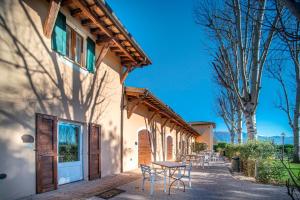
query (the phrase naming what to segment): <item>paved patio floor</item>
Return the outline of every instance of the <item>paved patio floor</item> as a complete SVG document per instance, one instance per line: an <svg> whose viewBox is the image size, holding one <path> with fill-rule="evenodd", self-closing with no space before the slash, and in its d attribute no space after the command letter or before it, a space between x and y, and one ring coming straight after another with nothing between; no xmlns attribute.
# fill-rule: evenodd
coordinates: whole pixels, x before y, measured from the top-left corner
<svg viewBox="0 0 300 200"><path fill-rule="evenodd" d="M192 188L187 188L185 193L182 189L172 188L170 197L168 194L163 192L163 181L156 182L155 193L152 197L149 194L149 183L146 184L145 192L140 189L141 180L137 180L120 187L118 188L122 189L127 191L111 199L116 200L122 200L131 199L135 200L146 199L193 199L216 200L214 199L235 200L255 199L264 200L289 200L290 198L286 192L286 188L284 187L268 185L254 183L249 181L243 181L235 179L230 173L225 163L223 162L217 162L204 169L200 169L194 168L192 174ZM88 200L98 200L101 198L92 197Z"/></svg>

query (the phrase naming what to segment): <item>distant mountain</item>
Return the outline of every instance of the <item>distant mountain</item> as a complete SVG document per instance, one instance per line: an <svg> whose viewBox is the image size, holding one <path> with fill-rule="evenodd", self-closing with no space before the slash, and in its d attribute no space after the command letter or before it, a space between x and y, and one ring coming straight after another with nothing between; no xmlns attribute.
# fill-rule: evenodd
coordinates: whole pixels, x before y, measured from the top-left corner
<svg viewBox="0 0 300 200"><path fill-rule="evenodd" d="M214 134L214 139L215 143L222 142L230 143L230 133L225 131L215 131ZM271 137L265 136L260 136L260 135L256 138L260 141L270 141L275 143L276 144L282 144L282 140L281 136L269 136ZM285 144L293 144L293 137L291 136L286 136L285 139ZM246 143L247 139L247 133L243 132L242 135L242 139L243 143ZM237 134L235 137L235 143L237 143Z"/></svg>

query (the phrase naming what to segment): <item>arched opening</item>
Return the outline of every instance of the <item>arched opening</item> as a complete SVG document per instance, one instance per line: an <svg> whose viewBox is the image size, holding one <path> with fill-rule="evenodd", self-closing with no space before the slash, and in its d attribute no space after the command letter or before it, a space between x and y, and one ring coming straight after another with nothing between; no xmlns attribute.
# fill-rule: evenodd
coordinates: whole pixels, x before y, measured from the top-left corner
<svg viewBox="0 0 300 200"><path fill-rule="evenodd" d="M138 134L138 164L140 167L140 164L150 164L151 162L151 150L150 135L149 131L145 130L140 130Z"/></svg>
<svg viewBox="0 0 300 200"><path fill-rule="evenodd" d="M173 158L173 140L171 136L168 136L167 139L167 160L172 160Z"/></svg>

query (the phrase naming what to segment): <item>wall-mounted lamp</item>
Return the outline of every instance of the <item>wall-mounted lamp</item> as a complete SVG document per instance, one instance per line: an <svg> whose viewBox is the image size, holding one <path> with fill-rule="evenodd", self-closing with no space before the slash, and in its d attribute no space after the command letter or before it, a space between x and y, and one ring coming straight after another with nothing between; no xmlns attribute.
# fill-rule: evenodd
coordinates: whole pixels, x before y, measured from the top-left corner
<svg viewBox="0 0 300 200"><path fill-rule="evenodd" d="M21 140L22 138L23 143L34 143L34 137L32 135L28 135L24 134L26 135L22 135Z"/></svg>
<svg viewBox="0 0 300 200"><path fill-rule="evenodd" d="M0 175L0 179L5 179L7 176L8 175L3 173L1 174Z"/></svg>

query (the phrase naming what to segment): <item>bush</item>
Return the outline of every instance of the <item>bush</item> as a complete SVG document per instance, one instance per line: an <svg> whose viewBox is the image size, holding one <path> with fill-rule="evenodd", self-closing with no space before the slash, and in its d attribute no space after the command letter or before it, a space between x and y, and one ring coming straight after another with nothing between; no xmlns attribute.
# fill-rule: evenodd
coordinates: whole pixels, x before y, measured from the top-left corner
<svg viewBox="0 0 300 200"><path fill-rule="evenodd" d="M245 144L241 145L240 146L239 150L240 152L240 156L242 160L253 159L265 159L276 156L275 155L275 148L273 144L269 142L262 142L254 141L250 141Z"/></svg>
<svg viewBox="0 0 300 200"><path fill-rule="evenodd" d="M196 143L192 146L193 152L199 153L201 151L207 150L208 146L206 143L204 143L194 142Z"/></svg>
<svg viewBox="0 0 300 200"><path fill-rule="evenodd" d="M279 162L273 159L267 159L265 160L260 160L257 164L257 175L256 179L260 182L265 183L280 183L284 174L285 170L283 165Z"/></svg>
<svg viewBox="0 0 300 200"><path fill-rule="evenodd" d="M284 147L284 156L289 157L287 158L292 158L294 149L294 146L290 144L285 144ZM280 157L281 157L282 151L282 145L276 145L275 147L277 152Z"/></svg>
<svg viewBox="0 0 300 200"><path fill-rule="evenodd" d="M247 160L241 160L241 170L244 174L245 176L254 177L255 177L255 160L253 159L249 159Z"/></svg>
<svg viewBox="0 0 300 200"><path fill-rule="evenodd" d="M240 145L227 144L225 148L225 156L230 159L234 156L239 156Z"/></svg>

